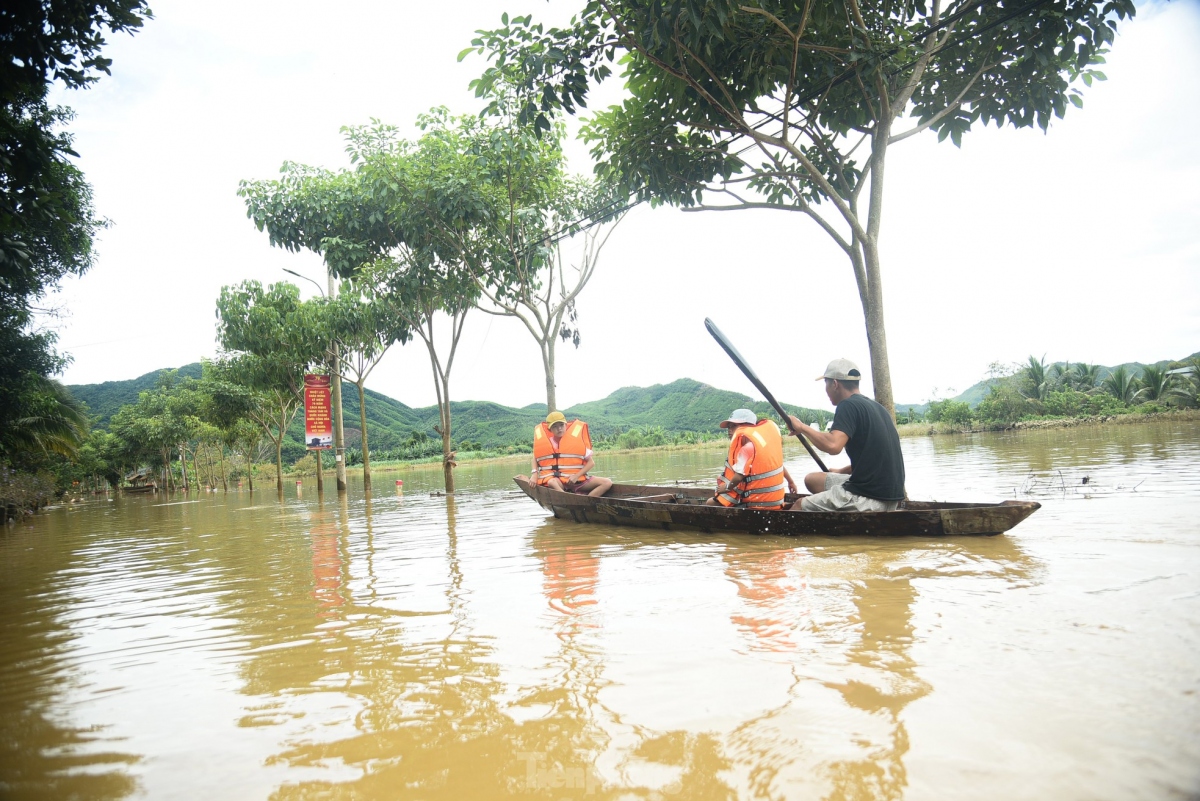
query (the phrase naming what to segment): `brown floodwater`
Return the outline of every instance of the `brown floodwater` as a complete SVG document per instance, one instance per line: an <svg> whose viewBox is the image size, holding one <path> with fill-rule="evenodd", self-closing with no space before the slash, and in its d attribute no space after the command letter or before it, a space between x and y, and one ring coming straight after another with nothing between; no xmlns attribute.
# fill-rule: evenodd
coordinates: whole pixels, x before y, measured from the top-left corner
<svg viewBox="0 0 1200 801"><path fill-rule="evenodd" d="M1116 799L1195 798L1200 789L1200 423L1165 423L904 440L911 496L939 500L1037 499L1044 508L1005 537L948 539L786 538L654 532L559 522L515 490L510 478L525 461L462 466L457 498L433 496L439 473L421 469L375 480L388 490L319 498L311 480L300 491L117 497L64 505L0 532L0 797L7 799L436 799L543 798ZM600 473L628 482L710 481L723 455L713 449L599 455ZM788 457L794 474L811 469L800 449Z"/></svg>

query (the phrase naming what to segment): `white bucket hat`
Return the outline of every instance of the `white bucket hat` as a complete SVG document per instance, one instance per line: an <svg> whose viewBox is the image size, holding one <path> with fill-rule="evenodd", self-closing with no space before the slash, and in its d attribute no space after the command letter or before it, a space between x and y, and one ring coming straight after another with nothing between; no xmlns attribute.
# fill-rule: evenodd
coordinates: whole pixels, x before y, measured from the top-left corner
<svg viewBox="0 0 1200 801"><path fill-rule="evenodd" d="M731 425L738 424L755 424L758 420L757 415L749 409L741 408L733 411L728 419L720 423L720 427L727 428Z"/></svg>

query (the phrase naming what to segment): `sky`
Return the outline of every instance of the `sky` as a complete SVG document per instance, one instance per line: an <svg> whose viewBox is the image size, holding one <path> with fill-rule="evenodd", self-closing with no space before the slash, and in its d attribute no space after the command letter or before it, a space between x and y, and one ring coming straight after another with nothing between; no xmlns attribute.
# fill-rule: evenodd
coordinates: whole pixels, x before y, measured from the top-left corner
<svg viewBox="0 0 1200 801"><path fill-rule="evenodd" d="M57 90L52 99L77 111L71 129L99 214L112 222L97 240L95 267L51 297L61 349L74 358L62 377L69 384L122 380L215 355L215 300L222 286L248 279L297 282L306 297L317 289L282 272L292 269L325 284L319 256L275 249L248 219L236 189L241 179L271 179L285 160L336 169L349 166L339 128L377 119L411 129L417 115L437 105L470 114L481 107L467 85L486 65L479 55L456 61L478 28L497 27L502 11L561 23L580 3L527 0L459 0L452 7L419 3L210 2L159 1L141 33L111 37L112 74L87 91ZM1029 355L1105 364L1182 358L1200 349L1200 97L1200 0L1140 4L1136 19L1122 25L1100 82L1049 131L977 128L957 148L927 132L889 150L881 248L887 334L895 399L905 403L950 396L984 378L990 364L1025 361ZM741 350L775 396L819 409L829 405L817 377L831 358L845 357L869 367L864 323L848 260L824 234L804 216L773 211L693 212L638 206L616 227L578 304L581 345L559 344L557 386L560 406L598 399L623 386L646 386L685 377L748 394L756 392L706 333L702 321L710 316ZM518 320L469 315L451 376L451 397L521 406L546 400L538 347ZM390 351L367 385L414 407L436 403L429 358L419 341ZM592 99L592 108L617 102L621 88L612 80ZM571 144L571 168L590 174L587 149Z"/></svg>

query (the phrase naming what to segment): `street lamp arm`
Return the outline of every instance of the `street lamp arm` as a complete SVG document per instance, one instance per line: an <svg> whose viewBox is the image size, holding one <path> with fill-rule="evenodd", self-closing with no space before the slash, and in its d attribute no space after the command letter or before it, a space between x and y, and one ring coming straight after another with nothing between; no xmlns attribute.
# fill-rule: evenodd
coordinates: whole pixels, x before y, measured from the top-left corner
<svg viewBox="0 0 1200 801"><path fill-rule="evenodd" d="M284 272L308 281L316 286L322 297L325 297L325 291L316 281L288 268L282 268Z"/></svg>

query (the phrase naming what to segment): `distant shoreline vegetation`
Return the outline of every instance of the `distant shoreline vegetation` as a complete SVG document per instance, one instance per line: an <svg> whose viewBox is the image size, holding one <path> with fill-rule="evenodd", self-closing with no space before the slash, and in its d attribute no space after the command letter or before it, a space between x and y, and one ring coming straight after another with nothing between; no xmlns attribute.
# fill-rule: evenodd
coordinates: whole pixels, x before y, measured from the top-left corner
<svg viewBox="0 0 1200 801"><path fill-rule="evenodd" d="M1200 354L1194 354L1186 360L1145 365L1120 365L1113 368L1069 362L1047 363L1043 357L1030 356L1025 365L992 365L989 378L956 398L938 399L921 406L898 407L897 422L900 427L932 427L931 432L990 430L1044 427L1056 420L1065 425L1072 421L1102 422L1129 415L1146 416L1200 408Z"/></svg>
<svg viewBox="0 0 1200 801"><path fill-rule="evenodd" d="M72 456L50 454L36 469L0 471L0 508L9 519L39 508L68 491L78 494L129 484L223 488L268 479L273 468L257 434L249 444L229 437L211 423L199 364L172 371L158 371L134 380L65 388L88 406L93 426ZM953 397L898 407L898 426L902 437L1170 419L1200 420L1200 353L1183 360L1109 367L1067 362L1050 363L1033 356L1023 365L993 365L986 380ZM749 407L762 417L776 417L767 403L686 378L668 384L623 388L601 400L568 407L566 414L590 422L595 450L604 452L715 446L725 441L718 424L732 408ZM492 402L453 403L457 424L454 444L459 462L522 457L531 451L531 430L545 415L541 403L517 409ZM377 392L366 391L368 417L376 465L396 467L442 462L441 442L434 429L437 408L414 409ZM302 420L292 422L282 450L291 476L315 474L315 456L303 447ZM178 428L178 444L167 451L167 461L147 459L136 432ZM832 409L808 409L784 404L789 411L823 426L832 418ZM347 427L347 464L353 469L359 462L356 428ZM346 392L346 418L358 418L357 392ZM333 471L332 453L324 453L323 468Z"/></svg>

